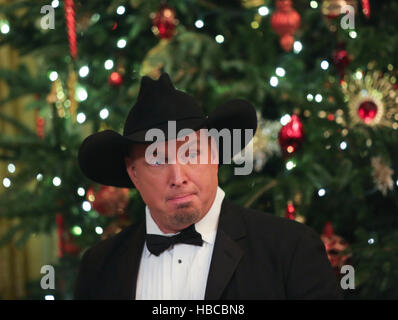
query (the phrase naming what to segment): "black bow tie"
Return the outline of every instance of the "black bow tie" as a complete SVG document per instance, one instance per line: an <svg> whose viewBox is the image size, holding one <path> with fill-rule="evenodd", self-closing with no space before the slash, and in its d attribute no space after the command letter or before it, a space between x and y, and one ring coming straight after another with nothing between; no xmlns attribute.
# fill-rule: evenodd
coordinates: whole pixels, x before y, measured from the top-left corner
<svg viewBox="0 0 398 320"><path fill-rule="evenodd" d="M181 243L193 245L202 246L203 242L201 234L196 231L193 223L192 225L187 228L183 230L178 234L173 236L166 236L151 234L146 234L146 242L148 250L154 255L159 256L162 252L166 250L171 246L178 243Z"/></svg>

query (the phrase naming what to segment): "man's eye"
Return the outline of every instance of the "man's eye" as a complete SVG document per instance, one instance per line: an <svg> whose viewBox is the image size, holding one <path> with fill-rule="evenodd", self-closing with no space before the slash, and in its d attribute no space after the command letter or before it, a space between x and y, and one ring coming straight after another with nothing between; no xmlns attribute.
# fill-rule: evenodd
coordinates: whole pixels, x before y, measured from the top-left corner
<svg viewBox="0 0 398 320"><path fill-rule="evenodd" d="M165 163L159 159L153 158L155 159L152 159L149 163L150 165L155 166L159 166Z"/></svg>

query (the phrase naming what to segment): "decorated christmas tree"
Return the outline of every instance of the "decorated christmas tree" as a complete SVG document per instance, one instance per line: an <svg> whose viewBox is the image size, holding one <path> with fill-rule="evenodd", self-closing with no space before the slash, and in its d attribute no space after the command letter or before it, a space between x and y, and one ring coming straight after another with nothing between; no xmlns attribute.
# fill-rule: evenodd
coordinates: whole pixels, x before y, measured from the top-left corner
<svg viewBox="0 0 398 320"><path fill-rule="evenodd" d="M258 114L258 128L253 140L254 173L246 176L233 175L233 165L220 167L219 181L228 198L239 204L307 224L320 233L337 278L344 276L340 271L342 265L352 265L355 271L355 289L345 290L346 299L397 298L398 226L398 88L397 79L398 53L397 23L398 5L397 1L351 0L296 1L284 0L201 0L179 1L175 0L53 1L2 1L0 9L0 47L14 49L21 62L14 66L3 60L0 78L7 88L0 101L0 122L12 130L3 130L0 139L0 159L4 168L0 198L0 224L11 221L7 228L0 228L2 247L14 243L22 247L32 235L56 233L57 239L56 288L52 293L56 299L72 298L74 280L82 253L100 240L112 236L144 215L144 203L137 191L95 184L82 174L77 163L78 148L85 137L92 133L110 128L121 133L126 116L137 97L141 77L145 75L158 78L163 71L169 73L178 89L186 91L200 100L206 113L230 97L243 98L253 102ZM28 285L27 298L43 298L47 291L40 289L39 278ZM24 99L22 115L10 114L4 106L20 98ZM34 63L26 64L23 58L29 58Z"/></svg>

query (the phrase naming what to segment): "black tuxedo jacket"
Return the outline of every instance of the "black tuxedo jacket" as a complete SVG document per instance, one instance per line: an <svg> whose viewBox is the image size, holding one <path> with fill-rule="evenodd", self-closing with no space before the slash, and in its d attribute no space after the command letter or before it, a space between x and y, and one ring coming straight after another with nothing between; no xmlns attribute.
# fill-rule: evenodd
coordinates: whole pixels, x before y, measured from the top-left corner
<svg viewBox="0 0 398 320"><path fill-rule="evenodd" d="M332 269L319 235L307 226L291 220L273 216L262 212L237 206L224 198L221 209L218 229L208 277L205 298L210 300L217 299L341 299L343 294L339 288L337 278ZM101 242L87 251L83 257L75 289L75 299L135 299L136 282L145 239L145 219L140 223L127 227L117 235Z"/></svg>

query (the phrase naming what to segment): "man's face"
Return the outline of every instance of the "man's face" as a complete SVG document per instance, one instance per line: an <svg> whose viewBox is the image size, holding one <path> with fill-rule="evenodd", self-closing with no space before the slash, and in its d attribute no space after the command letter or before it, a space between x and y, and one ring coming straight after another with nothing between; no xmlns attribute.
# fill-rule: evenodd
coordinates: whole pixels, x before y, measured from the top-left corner
<svg viewBox="0 0 398 320"><path fill-rule="evenodd" d="M164 233L175 233L198 221L208 212L216 195L218 183L218 161L214 161L218 156L215 144L210 143L210 138L206 136L207 143L201 145L199 130L182 141L172 140L156 144L158 154L164 156L165 162L147 161L145 157L145 152L149 144L133 144L130 156L125 158L127 171L132 181L150 210L154 220ZM192 158L197 157L197 163L183 163L177 155L179 150L183 152L185 148L179 149L187 141L192 141L197 148L191 149L181 153ZM177 149L169 154L168 143L175 143ZM204 162L200 157L201 153L206 152L206 147L208 156ZM173 159L174 163L167 163ZM192 152L197 150L197 155Z"/></svg>

